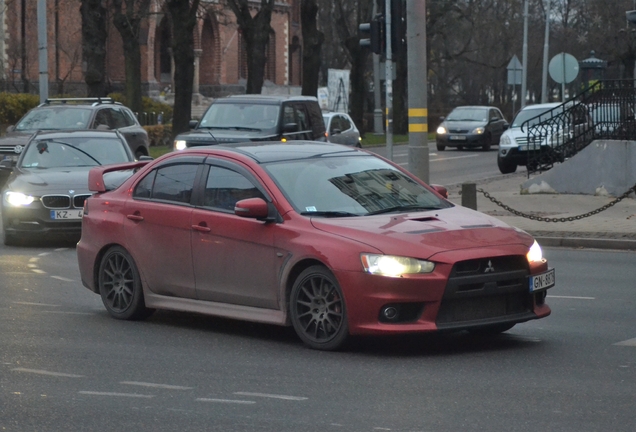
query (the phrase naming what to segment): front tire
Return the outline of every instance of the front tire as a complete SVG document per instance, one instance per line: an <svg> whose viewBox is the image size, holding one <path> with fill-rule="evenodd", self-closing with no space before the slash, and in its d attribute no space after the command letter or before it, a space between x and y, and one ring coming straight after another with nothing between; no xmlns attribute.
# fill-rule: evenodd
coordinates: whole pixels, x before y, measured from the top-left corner
<svg viewBox="0 0 636 432"><path fill-rule="evenodd" d="M316 265L306 269L298 276L291 290L290 303L290 315L292 324L297 334L305 344L314 349L330 351L339 349L343 346L349 335L348 324L345 302L341 288L332 273L322 266Z"/></svg>
<svg viewBox="0 0 636 432"><path fill-rule="evenodd" d="M445 145L438 143L436 145L437 150L440 151L444 151L446 147Z"/></svg>
<svg viewBox="0 0 636 432"><path fill-rule="evenodd" d="M492 143L492 136L493 135L489 134L484 137L484 142L482 145L482 150L485 151L489 151L491 147Z"/></svg>
<svg viewBox="0 0 636 432"><path fill-rule="evenodd" d="M502 158L498 156L497 159L498 168L502 174L508 174L513 173L515 172L517 168L517 164L513 162L513 163Z"/></svg>
<svg viewBox="0 0 636 432"><path fill-rule="evenodd" d="M142 285L138 269L131 255L123 247L115 246L108 251L103 257L100 264L98 274L98 286L104 306L112 317L123 320L143 320L152 314L155 310L146 308L143 293Z"/></svg>

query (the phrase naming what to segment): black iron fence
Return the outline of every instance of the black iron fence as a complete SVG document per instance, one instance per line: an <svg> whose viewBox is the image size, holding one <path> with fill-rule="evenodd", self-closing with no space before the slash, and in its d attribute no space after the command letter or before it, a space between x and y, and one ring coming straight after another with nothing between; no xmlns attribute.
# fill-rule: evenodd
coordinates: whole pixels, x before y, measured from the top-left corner
<svg viewBox="0 0 636 432"><path fill-rule="evenodd" d="M539 115L528 120L522 124L522 131L527 131L527 142L519 145L519 151L527 153L527 174L550 169L554 164L572 157L596 139L636 140L636 90L633 80L609 80L598 81L571 99Z"/></svg>
<svg viewBox="0 0 636 432"><path fill-rule="evenodd" d="M141 125L144 126L163 124L168 120L164 118L164 112L141 112L136 114L137 118Z"/></svg>

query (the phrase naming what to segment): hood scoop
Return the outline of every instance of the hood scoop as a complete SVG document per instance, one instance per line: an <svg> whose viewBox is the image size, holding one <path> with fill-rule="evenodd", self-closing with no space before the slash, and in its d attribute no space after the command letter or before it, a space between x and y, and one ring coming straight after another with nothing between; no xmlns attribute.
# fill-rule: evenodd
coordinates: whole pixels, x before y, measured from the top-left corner
<svg viewBox="0 0 636 432"><path fill-rule="evenodd" d="M404 232L407 234L425 234L437 232L444 231L443 229L436 227L432 227L420 230L408 231ZM415 222L437 222L441 221L436 217L428 216L426 217L408 219Z"/></svg>

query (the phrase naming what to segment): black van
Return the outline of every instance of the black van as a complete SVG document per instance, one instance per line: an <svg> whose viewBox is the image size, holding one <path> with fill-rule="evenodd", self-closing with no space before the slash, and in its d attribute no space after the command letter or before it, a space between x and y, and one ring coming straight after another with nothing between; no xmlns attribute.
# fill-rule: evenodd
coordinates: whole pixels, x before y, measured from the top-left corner
<svg viewBox="0 0 636 432"><path fill-rule="evenodd" d="M297 140L326 141L325 132L326 131L320 107L316 97L297 96L250 95L238 95L216 99L203 115L200 121L191 121L191 131L180 134L174 139L174 150L181 150L188 147L250 141L274 141Z"/></svg>

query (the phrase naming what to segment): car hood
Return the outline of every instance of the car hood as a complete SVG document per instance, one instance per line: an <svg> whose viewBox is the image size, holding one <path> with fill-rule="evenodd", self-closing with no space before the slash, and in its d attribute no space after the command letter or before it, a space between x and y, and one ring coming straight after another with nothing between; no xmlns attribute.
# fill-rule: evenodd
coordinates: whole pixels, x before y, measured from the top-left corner
<svg viewBox="0 0 636 432"><path fill-rule="evenodd" d="M10 147L12 148L18 145L25 146L28 142L30 137L33 133L32 131L28 132L18 132L12 131L14 132L9 132L4 136L0 138L0 148L5 147Z"/></svg>
<svg viewBox="0 0 636 432"><path fill-rule="evenodd" d="M443 122L443 123L446 128L450 131L455 130L463 130L467 129L470 130L474 129L478 127L484 127L486 123L482 121L461 121L447 120Z"/></svg>
<svg viewBox="0 0 636 432"><path fill-rule="evenodd" d="M181 134L175 139L180 140L184 140L188 142L189 146L219 144L252 141L271 140L278 136L269 132L271 130L263 131L231 130L215 129L201 129Z"/></svg>
<svg viewBox="0 0 636 432"><path fill-rule="evenodd" d="M312 224L317 229L364 243L386 254L408 256L421 259L431 259L434 255L454 250L506 247L506 245L519 245L529 249L534 240L529 234L508 225L493 217L459 206L450 208L425 212L394 214L349 218L330 219L326 218L312 218Z"/></svg>
<svg viewBox="0 0 636 432"><path fill-rule="evenodd" d="M22 169L15 168L10 178L8 179L6 188L10 190L17 191L38 196L38 195L54 193L74 194L81 193L89 193L88 180L89 172L92 167L67 167L64 168L30 169L20 168ZM123 170L104 174L104 180L107 190L112 190L117 188L133 174L135 170Z"/></svg>

